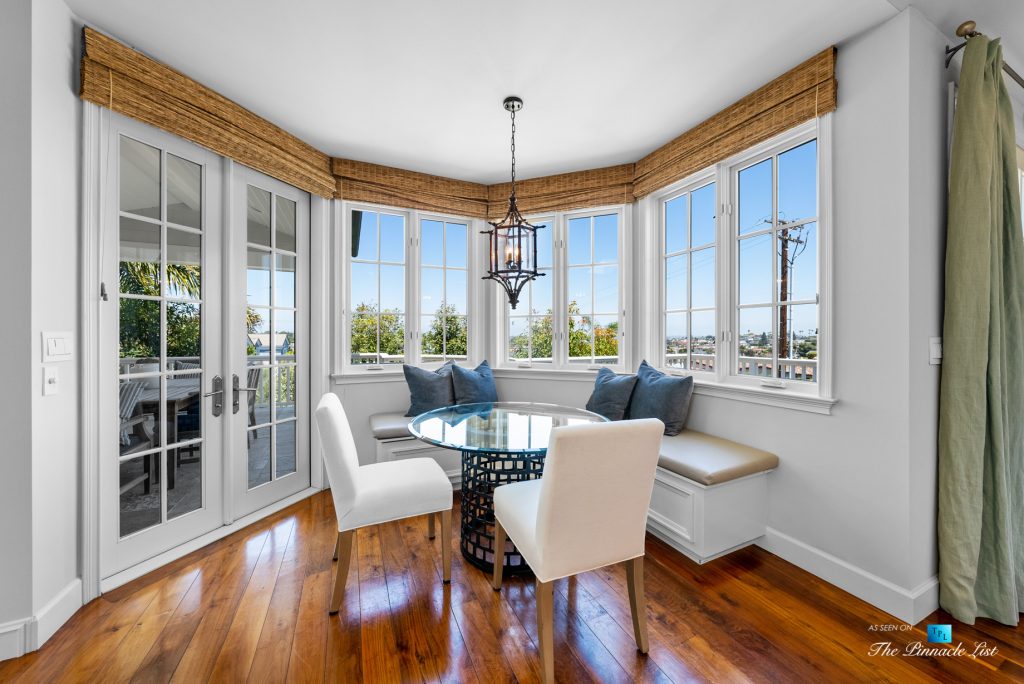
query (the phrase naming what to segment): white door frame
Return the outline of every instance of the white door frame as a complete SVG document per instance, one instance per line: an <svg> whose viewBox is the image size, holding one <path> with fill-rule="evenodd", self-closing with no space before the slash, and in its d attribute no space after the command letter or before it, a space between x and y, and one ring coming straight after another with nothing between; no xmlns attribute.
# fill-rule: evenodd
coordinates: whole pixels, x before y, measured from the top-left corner
<svg viewBox="0 0 1024 684"><path fill-rule="evenodd" d="M106 167L103 158L108 142L111 111L92 103L83 101L82 132L82 175L81 336L80 340L82 391L81 425L82 463L79 557L83 586L83 604L93 600L101 594L247 526L324 488L325 481L319 437L315 429L310 429L310 488L262 510L236 520L225 519L224 526L103 581L100 568L100 498L99 493L101 353L99 336L100 306L117 284L102 284L100 279L102 221L105 208L103 191L110 179L102 177ZM330 389L328 356L332 315L329 294L331 275L329 226L333 200L312 196L310 210L310 405L314 406L318 397ZM225 158L221 205L226 225L230 225L231 213L230 193L234 162Z"/></svg>

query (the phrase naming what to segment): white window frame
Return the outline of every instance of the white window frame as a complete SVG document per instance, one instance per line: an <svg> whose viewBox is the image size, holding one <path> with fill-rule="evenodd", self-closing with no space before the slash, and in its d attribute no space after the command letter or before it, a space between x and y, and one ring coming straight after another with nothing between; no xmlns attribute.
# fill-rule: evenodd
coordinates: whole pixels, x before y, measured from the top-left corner
<svg viewBox="0 0 1024 684"><path fill-rule="evenodd" d="M475 365L480 357L480 339L482 331L482 313L479 309L476 282L478 278L477 256L481 221L462 216L371 203L335 200L333 222L335 239L334 260L337 275L334 290L335 341L334 346L334 381L382 377L396 382L404 378L403 366L407 364L435 368L440 366L442 362L420 363L420 248L421 220L427 220L466 224L469 244L467 254L467 346L468 364ZM349 252L351 237L351 218L353 210L400 215L405 219L405 358L404 363L384 364L353 364L351 360L350 337L353 314L350 301L351 263Z"/></svg>
<svg viewBox="0 0 1024 684"><path fill-rule="evenodd" d="M832 266L832 114L827 114L796 127L653 193L640 204L645 224L656 234L646 241L646 263L655 266L647 281L652 301L643 307L652 333L646 340L647 358L656 359L662 371L676 375L693 375L696 393L826 414L836 402L833 383ZM737 242L735 229L739 170L772 155L795 147L817 138L818 191L818 382L788 381L763 383L764 378L739 375L736 371L735 343L738 324L737 304L739 271L736 259ZM719 329L714 373L666 367L664 345L664 239L663 202L713 180L716 184L718 208L716 250L716 321Z"/></svg>
<svg viewBox="0 0 1024 684"><path fill-rule="evenodd" d="M467 336L467 360L457 362L475 365L477 355L473 354L475 338L479 336L480 326L472 324L473 314L473 305L475 298L475 283L474 234L478 233L472 219L442 213L413 211L414 225L414 244L410 244L412 254L407 257L407 264L410 256L414 258L414 281L411 288L415 290L415 301L417 309L415 328L412 332L411 342L415 346L413 363L424 368L438 368L444 364L446 360L422 362L422 331L420 327L424 315L431 315L419 310L421 303L421 280L422 272L421 245L422 225L423 221L436 221L442 224L443 230L447 230L446 224L464 224L467 230L466 271L467 283L466 304ZM444 290L447 303L447 257L443 267L427 266L443 271ZM447 256L447 246L446 241L442 252ZM407 364L410 357L407 340ZM464 270L457 267L451 270ZM409 280L407 272L407 290Z"/></svg>
<svg viewBox="0 0 1024 684"><path fill-rule="evenodd" d="M631 320L628 303L632 300L632 206L618 204L561 212L532 215L526 218L530 223L551 225L553 243L551 273L552 282L553 336L552 361L534 363L529 360L508 358L508 321L511 310L505 292L494 284L487 284L492 290L490 297L494 311L500 312L493 328L496 332L492 353L500 369L514 369L525 374L538 375L551 372L559 375L580 374L590 377L603 367L616 372L629 372L631 359ZM568 353L568 226L571 219L615 214L618 220L619 314L619 351L617 364L596 364L570 363Z"/></svg>

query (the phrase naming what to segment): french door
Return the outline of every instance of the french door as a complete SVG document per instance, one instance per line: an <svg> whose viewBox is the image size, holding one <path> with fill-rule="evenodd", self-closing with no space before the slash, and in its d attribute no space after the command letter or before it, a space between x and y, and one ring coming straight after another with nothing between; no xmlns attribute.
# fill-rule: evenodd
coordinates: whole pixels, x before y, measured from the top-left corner
<svg viewBox="0 0 1024 684"><path fill-rule="evenodd" d="M308 293L309 195L223 159L209 151L151 127L111 113L107 127L100 173L102 224L100 269L105 298L100 307L101 446L99 476L100 577L108 578L310 486L308 391Z"/></svg>

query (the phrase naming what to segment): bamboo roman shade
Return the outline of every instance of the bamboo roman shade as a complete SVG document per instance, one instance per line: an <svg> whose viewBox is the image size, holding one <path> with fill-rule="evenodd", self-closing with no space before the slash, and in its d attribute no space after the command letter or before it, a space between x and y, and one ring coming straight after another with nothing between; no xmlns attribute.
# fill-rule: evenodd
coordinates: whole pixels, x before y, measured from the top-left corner
<svg viewBox="0 0 1024 684"><path fill-rule="evenodd" d="M332 170L337 180L336 196L346 200L368 202L393 206L452 214L474 218L485 218L488 206L488 186L364 162L333 158Z"/></svg>
<svg viewBox="0 0 1024 684"><path fill-rule="evenodd" d="M641 197L699 170L766 140L805 121L835 110L837 90L835 75L836 49L830 47L639 160L636 164L634 191L637 197Z"/></svg>
<svg viewBox="0 0 1024 684"><path fill-rule="evenodd" d="M634 164L623 165L517 181L517 203L523 214L535 214L584 208L610 204L622 204L634 201L633 188ZM508 199L511 188L511 183L502 183L488 186L488 217L496 221L503 217L508 208Z"/></svg>
<svg viewBox="0 0 1024 684"><path fill-rule="evenodd" d="M329 157L278 127L180 73L86 26L84 30L84 52L81 75L81 98L167 131L309 192L325 197L333 197L336 184L331 172Z"/></svg>

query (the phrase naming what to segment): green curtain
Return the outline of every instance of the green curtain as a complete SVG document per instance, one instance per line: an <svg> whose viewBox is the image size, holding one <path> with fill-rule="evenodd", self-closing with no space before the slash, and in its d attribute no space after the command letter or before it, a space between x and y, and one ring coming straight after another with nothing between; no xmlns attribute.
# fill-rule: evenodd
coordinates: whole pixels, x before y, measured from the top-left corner
<svg viewBox="0 0 1024 684"><path fill-rule="evenodd" d="M1015 626L1024 607L1024 305L1024 256L1019 189L1016 175L1014 117L1002 73L1002 53L999 41L976 35L965 48L958 93L950 171L945 278L944 344L940 404L938 522L940 605L958 620L971 624L980 616Z"/></svg>

